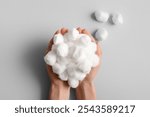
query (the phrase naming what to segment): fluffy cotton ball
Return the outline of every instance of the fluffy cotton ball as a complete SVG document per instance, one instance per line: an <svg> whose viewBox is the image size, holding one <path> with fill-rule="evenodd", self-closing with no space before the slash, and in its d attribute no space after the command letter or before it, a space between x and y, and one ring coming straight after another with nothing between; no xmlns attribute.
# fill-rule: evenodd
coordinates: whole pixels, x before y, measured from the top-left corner
<svg viewBox="0 0 150 117"><path fill-rule="evenodd" d="M68 79L68 75L67 71L65 71L59 75L59 78L64 81L67 81Z"/></svg>
<svg viewBox="0 0 150 117"><path fill-rule="evenodd" d="M75 63L71 63L69 64L68 64L67 68L67 72L70 77L73 77L74 76L74 72L75 72L77 67Z"/></svg>
<svg viewBox="0 0 150 117"><path fill-rule="evenodd" d="M81 44L87 45L91 42L91 38L87 35L85 34L81 34L81 36L79 38Z"/></svg>
<svg viewBox="0 0 150 117"><path fill-rule="evenodd" d="M95 42L91 42L89 46L88 45L90 52L91 52L95 53L97 49L97 46Z"/></svg>
<svg viewBox="0 0 150 117"><path fill-rule="evenodd" d="M64 57L68 55L68 45L64 43L60 43L62 44L58 44L56 51L58 53L56 54L62 57Z"/></svg>
<svg viewBox="0 0 150 117"><path fill-rule="evenodd" d="M54 52L53 51L49 51L51 52L48 52L44 58L44 59L46 63L47 64L53 66L56 62L56 56Z"/></svg>
<svg viewBox="0 0 150 117"><path fill-rule="evenodd" d="M67 72L70 79L74 79L82 81L85 77L86 75L86 73L84 73L81 71L77 69L73 69L71 70L67 69Z"/></svg>
<svg viewBox="0 0 150 117"><path fill-rule="evenodd" d="M100 60L99 59L98 55L95 54L91 57L93 57L92 62L92 67L96 67L99 63Z"/></svg>
<svg viewBox="0 0 150 117"><path fill-rule="evenodd" d="M54 35L53 40L54 44L59 44L63 42L64 42L64 40L63 35L59 33L59 34Z"/></svg>
<svg viewBox="0 0 150 117"><path fill-rule="evenodd" d="M102 41L106 39L108 37L108 33L106 29L102 28L101 28L97 29L97 30L95 34L95 38L99 41Z"/></svg>
<svg viewBox="0 0 150 117"><path fill-rule="evenodd" d="M78 47L76 47L73 53L73 57L75 60L75 61L80 63L81 62L85 60L86 58L85 53L82 48Z"/></svg>
<svg viewBox="0 0 150 117"><path fill-rule="evenodd" d="M57 63L59 63L61 65L68 65L66 64L70 63L70 58L69 57L65 57L57 56L57 60L56 58Z"/></svg>
<svg viewBox="0 0 150 117"><path fill-rule="evenodd" d="M53 72L57 74L61 74L62 73L66 70L66 66L65 65L61 65L57 63L55 63L52 67Z"/></svg>
<svg viewBox="0 0 150 117"><path fill-rule="evenodd" d="M79 70L80 70L84 73L89 73L91 69L92 64L90 63L88 59L78 65Z"/></svg>
<svg viewBox="0 0 150 117"><path fill-rule="evenodd" d="M69 78L68 83L72 88L76 88L79 84L79 81L75 79L70 79Z"/></svg>
<svg viewBox="0 0 150 117"><path fill-rule="evenodd" d="M66 40L70 41L75 40L78 38L79 34L78 30L74 28L73 29L68 31L64 36L66 39Z"/></svg>
<svg viewBox="0 0 150 117"><path fill-rule="evenodd" d="M80 71L76 71L73 78L81 81L86 77L86 73L84 73Z"/></svg>
<svg viewBox="0 0 150 117"><path fill-rule="evenodd" d="M119 13L116 13L112 14L112 18L111 16L112 20L111 18L113 24L117 25L118 24L123 24L123 18L121 14Z"/></svg>
<svg viewBox="0 0 150 117"><path fill-rule="evenodd" d="M108 18L109 18L109 14L107 12L101 11L95 11L95 17L97 21L102 22L102 23L107 22Z"/></svg>

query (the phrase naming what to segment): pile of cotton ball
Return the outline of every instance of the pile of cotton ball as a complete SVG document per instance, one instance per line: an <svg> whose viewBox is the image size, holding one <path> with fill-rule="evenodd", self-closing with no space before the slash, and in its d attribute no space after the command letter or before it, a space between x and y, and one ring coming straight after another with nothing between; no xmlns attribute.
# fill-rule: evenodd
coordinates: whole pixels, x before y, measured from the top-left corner
<svg viewBox="0 0 150 117"><path fill-rule="evenodd" d="M58 74L59 78L64 81L68 81L68 84L71 86L69 87L75 88L79 85L79 81L82 81L91 70L92 67L96 67L97 66L99 62L99 58L96 53L97 47L96 43L91 41L91 39L88 35L84 34L79 34L78 30L74 29L68 31L65 35L59 34L54 35L53 41L54 43L52 46L52 47L51 51L48 52L44 58L45 62L49 65L52 66L52 69L54 73Z"/></svg>

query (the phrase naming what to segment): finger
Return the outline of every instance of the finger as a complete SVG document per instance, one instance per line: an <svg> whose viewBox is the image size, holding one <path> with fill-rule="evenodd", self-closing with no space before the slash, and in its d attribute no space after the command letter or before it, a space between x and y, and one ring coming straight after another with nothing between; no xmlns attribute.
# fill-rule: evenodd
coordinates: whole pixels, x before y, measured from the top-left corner
<svg viewBox="0 0 150 117"><path fill-rule="evenodd" d="M97 48L96 54L100 57L102 54L102 50L98 42L96 42Z"/></svg>
<svg viewBox="0 0 150 117"><path fill-rule="evenodd" d="M80 34L82 31L82 30L79 26L77 29L79 32Z"/></svg>
<svg viewBox="0 0 150 117"><path fill-rule="evenodd" d="M83 29L82 32L84 34L91 35L91 33L85 29Z"/></svg>
<svg viewBox="0 0 150 117"><path fill-rule="evenodd" d="M48 44L48 47L46 51L46 55L48 52L49 51L50 51L53 44L53 38L51 39L50 40ZM61 33L60 31L62 30L58 29L54 34L55 35Z"/></svg>
<svg viewBox="0 0 150 117"><path fill-rule="evenodd" d="M63 35L68 32L68 29L66 28L62 28L61 31L62 36Z"/></svg>

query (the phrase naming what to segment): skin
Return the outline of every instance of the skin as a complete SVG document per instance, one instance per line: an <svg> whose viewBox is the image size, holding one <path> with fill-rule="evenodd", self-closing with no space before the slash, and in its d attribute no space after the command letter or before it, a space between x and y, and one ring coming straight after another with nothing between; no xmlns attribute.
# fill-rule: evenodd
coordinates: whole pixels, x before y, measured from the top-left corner
<svg viewBox="0 0 150 117"><path fill-rule="evenodd" d="M51 81L49 96L49 99L54 100L65 100L69 99L70 91L70 86L69 86L67 81L63 81L59 79L57 74L53 73L52 68L51 66L47 65L46 65L49 77ZM101 61L99 61L99 64L95 67L91 69L90 73L86 75L85 79L82 81L80 81L79 85L76 89L76 98L79 100L92 100L96 99L96 93L95 88L93 82L94 79L96 75L100 65ZM80 27L76 29L78 30L80 34L86 34L90 36L92 41L96 43L97 45L97 49L96 53L100 58L102 54L102 52L100 46L93 37L86 29L81 29ZM68 29L64 28L61 29L55 32L55 34L61 33L63 35L68 32ZM46 51L46 55L48 51L50 51L53 44L53 39L51 39L48 45L48 47Z"/></svg>

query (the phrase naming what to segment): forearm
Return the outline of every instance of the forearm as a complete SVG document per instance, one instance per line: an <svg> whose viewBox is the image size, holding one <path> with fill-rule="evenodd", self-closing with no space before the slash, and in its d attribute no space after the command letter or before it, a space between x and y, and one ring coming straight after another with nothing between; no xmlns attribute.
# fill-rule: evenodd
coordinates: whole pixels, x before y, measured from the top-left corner
<svg viewBox="0 0 150 117"><path fill-rule="evenodd" d="M69 99L70 88L67 86L66 82L61 81L63 82L61 83L56 84L58 83L54 83L52 82L50 87L49 98L51 100L65 100Z"/></svg>
<svg viewBox="0 0 150 117"><path fill-rule="evenodd" d="M77 99L82 100L95 100L96 98L96 93L94 85L92 81L83 81L83 83L82 81L76 90L76 93Z"/></svg>

